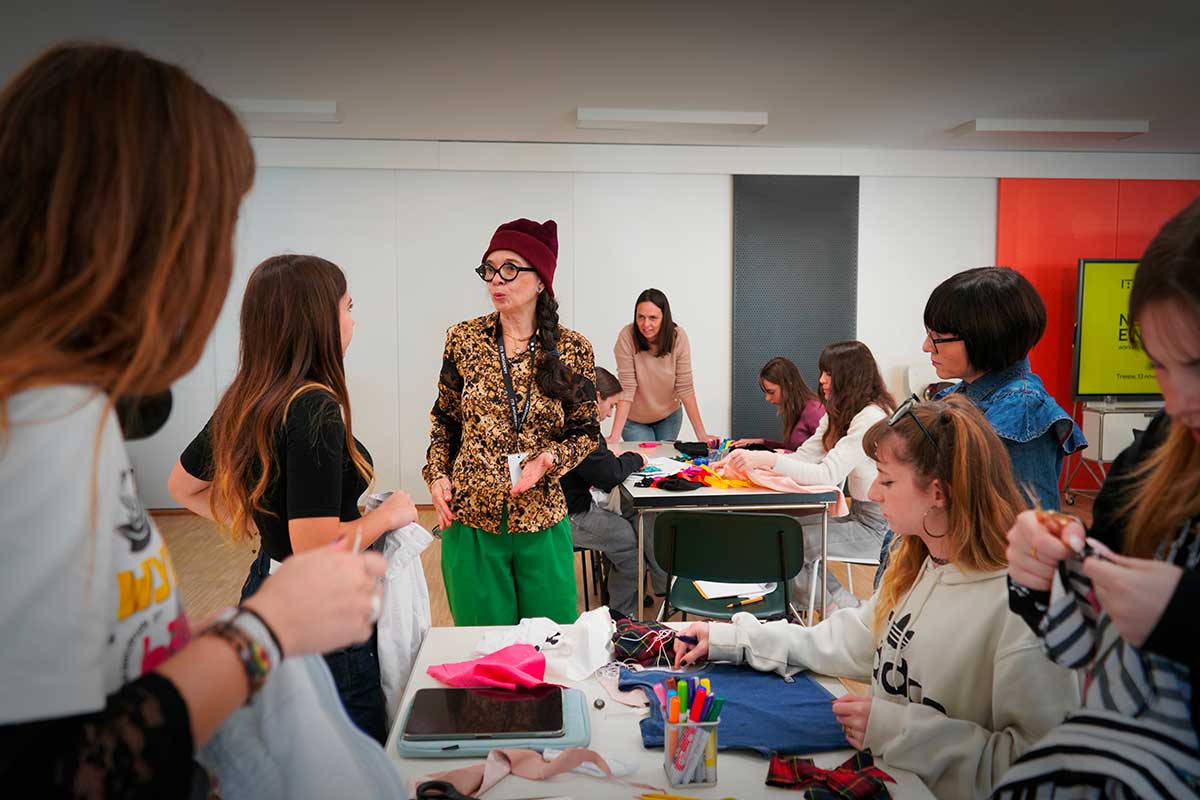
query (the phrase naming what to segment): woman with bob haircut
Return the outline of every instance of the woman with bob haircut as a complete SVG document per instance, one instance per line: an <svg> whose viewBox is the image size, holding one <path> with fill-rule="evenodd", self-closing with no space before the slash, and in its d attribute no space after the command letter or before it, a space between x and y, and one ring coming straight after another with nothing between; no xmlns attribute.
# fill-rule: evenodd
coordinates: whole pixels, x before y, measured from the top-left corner
<svg viewBox="0 0 1200 800"><path fill-rule="evenodd" d="M961 393L978 405L1008 450L1016 483L1023 492L1035 494L1026 501L1052 511L1060 509L1059 474L1064 457L1088 445L1075 422L1046 391L1040 378L1031 371L1027 354L1041 338L1046 328L1046 309L1034 286L1023 275L1007 267L982 267L963 271L942 282L931 294L924 309L925 338L922 351L928 353L939 378L946 380L960 379L962 383L939 394Z"/></svg>
<svg viewBox="0 0 1200 800"><path fill-rule="evenodd" d="M840 486L845 482L853 502L848 516L829 520L828 547L831 556L867 558L877 554L887 527L879 507L868 494L876 475L875 464L863 449L863 438L873 424L887 418L897 405L887 388L871 351L863 342L851 340L829 344L819 355L820 386L827 410L813 435L794 453L781 453L734 450L725 461L743 471L755 468L771 469L808 485ZM820 522L805 523L805 559L810 566L821 553ZM842 607L857 605L857 600L830 575L827 602ZM796 579L795 596L807 598L810 594L808 581L815 577L815 570L806 568Z"/></svg>
<svg viewBox="0 0 1200 800"><path fill-rule="evenodd" d="M142 505L114 408L119 398L160 394L197 364L222 307L233 269L233 239L239 206L255 175L252 148L234 113L178 68L127 49L96 45L58 45L38 57L0 91L0 170L8 190L0 194L0 532L5 560L0 596L0 784L26 797L207 797L206 774L195 768L194 753L266 683L284 656L322 653L369 637L376 581L385 571L381 556L349 553L349 540L291 558L244 605L227 610L202 632L191 631L166 543Z"/></svg>
<svg viewBox="0 0 1200 800"><path fill-rule="evenodd" d="M1116 459L1094 504L1093 526L1086 533L1076 521L1030 512L1022 513L1008 535L1010 606L1043 641L1046 655L1058 664L1078 670L1085 688L1083 707L1026 753L1004 780L997 797L1094 798L1106 797L1193 798L1200 796L1200 744L1196 733L1200 714L1200 652L1196 611L1200 590L1200 203L1198 199L1166 223L1145 251L1136 270L1129 307L1133 339L1154 368L1166 405L1142 437Z"/></svg>
<svg viewBox="0 0 1200 800"><path fill-rule="evenodd" d="M1033 632L1009 611L1006 583L1005 534L1023 506L1008 469L978 469L979 464L1007 461L1006 451L977 408L961 397L941 401L909 402L868 430L862 446L879 467L869 495L901 539L879 590L859 608L838 610L814 627L757 621L750 613L738 613L729 624L694 624L685 631L699 641L693 648L676 638L677 667L703 658L740 663L787 676L804 669L870 683L866 696L849 694L833 701L833 709L852 748L866 749L889 765L915 772L938 798L985 797L1012 763L1076 704L1078 688L1071 672L1045 660Z"/></svg>
<svg viewBox="0 0 1200 800"><path fill-rule="evenodd" d="M195 513L217 522L233 539L259 542L259 553L242 588L243 601L255 593L268 575L294 554L322 547L341 537L356 538L362 548L372 546L382 534L417 520L417 511L408 494L397 490L366 516L360 515L358 502L373 480L373 463L366 447L355 438L343 359L353 335L352 301L344 273L336 264L312 255L280 255L263 260L249 276L241 308L239 368L208 423L185 449L170 476L167 487L174 498ZM324 654L347 713L360 729L383 744L388 730L374 633L369 640Z"/></svg>
<svg viewBox="0 0 1200 800"><path fill-rule="evenodd" d="M807 384L795 363L785 357L776 357L769 360L760 371L759 385L767 402L777 407L777 413L782 421L782 441L760 438L743 438L730 443L734 448L752 444L761 444L771 449L796 450L813 435L825 413L824 406L816 393Z"/></svg>
<svg viewBox="0 0 1200 800"><path fill-rule="evenodd" d="M697 440L709 440L699 409L694 387L690 341L685 330L674 321L668 299L660 289L650 288L641 292L635 301L634 320L620 331L614 347L614 354L623 390L615 411L613 426L607 441L612 444L622 441L672 441L678 437L685 409Z"/></svg>

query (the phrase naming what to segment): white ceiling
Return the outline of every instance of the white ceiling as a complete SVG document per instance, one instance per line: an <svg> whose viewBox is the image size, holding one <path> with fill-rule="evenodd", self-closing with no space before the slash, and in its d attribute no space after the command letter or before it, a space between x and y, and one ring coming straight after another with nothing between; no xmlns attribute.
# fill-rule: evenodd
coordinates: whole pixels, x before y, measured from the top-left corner
<svg viewBox="0 0 1200 800"><path fill-rule="evenodd" d="M372 3L293 2L82 2L7 0L0 9L0 77L6 78L43 48L63 38L102 38L134 46L183 65L223 97L333 100L339 104L341 123L251 122L250 131L259 136L496 141L701 143L901 148L1054 149L1200 153L1200 1L1057 0L860 2L653 0ZM575 129L574 110L580 106L767 111L770 124L759 133L659 133ZM1063 137L956 135L951 130L975 117L1149 119L1150 133L1121 141Z"/></svg>

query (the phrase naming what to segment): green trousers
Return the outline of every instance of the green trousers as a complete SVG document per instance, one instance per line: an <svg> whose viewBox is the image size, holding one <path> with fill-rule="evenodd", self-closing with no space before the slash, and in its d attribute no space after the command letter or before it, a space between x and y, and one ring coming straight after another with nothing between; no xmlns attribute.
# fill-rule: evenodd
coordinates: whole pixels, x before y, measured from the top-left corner
<svg viewBox="0 0 1200 800"><path fill-rule="evenodd" d="M568 517L539 532L508 533L506 521L502 521L500 534L473 528L455 521L442 532L441 565L451 613L457 626L512 625L527 617L547 617L561 624L573 623L578 616L573 544Z"/></svg>

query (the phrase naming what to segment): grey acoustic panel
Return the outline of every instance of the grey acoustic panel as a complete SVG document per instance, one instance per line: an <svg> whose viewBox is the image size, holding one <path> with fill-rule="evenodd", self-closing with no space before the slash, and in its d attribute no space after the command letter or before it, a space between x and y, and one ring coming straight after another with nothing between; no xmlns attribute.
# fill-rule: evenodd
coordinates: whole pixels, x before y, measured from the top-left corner
<svg viewBox="0 0 1200 800"><path fill-rule="evenodd" d="M856 338L858 210L859 178L836 176L751 176L733 177L733 271L732 430L734 437L761 436L776 438L781 426L773 407L765 402L758 386L758 372L771 357L784 356L793 360L810 386L817 391L817 359L822 347L833 341Z"/></svg>

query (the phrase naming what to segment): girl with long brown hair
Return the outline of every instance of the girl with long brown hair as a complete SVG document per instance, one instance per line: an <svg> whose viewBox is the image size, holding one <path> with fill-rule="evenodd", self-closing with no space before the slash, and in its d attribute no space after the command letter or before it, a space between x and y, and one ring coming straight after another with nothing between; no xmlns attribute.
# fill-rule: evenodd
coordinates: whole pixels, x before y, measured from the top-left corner
<svg viewBox="0 0 1200 800"><path fill-rule="evenodd" d="M1000 797L1197 797L1200 778L1197 729L1200 718L1200 649L1197 645L1196 600L1200 593L1200 198L1167 222L1146 250L1135 273L1129 311L1134 339L1155 371L1166 405L1142 437L1116 459L1095 502L1091 528L1033 512L1023 513L1009 533L1010 605L1044 641L1047 655L1060 664L1080 670L1086 688L1082 710L1053 731L1006 776Z"/></svg>
<svg viewBox="0 0 1200 800"><path fill-rule="evenodd" d="M797 366L788 358L776 357L769 360L760 371L759 384L766 401L778 408L777 413L782 423L782 439L746 438L736 440L730 444L735 448L753 444L761 444L772 450L781 449L795 451L813 435L825 413L824 405L804 379Z"/></svg>
<svg viewBox="0 0 1200 800"><path fill-rule="evenodd" d="M182 454L167 484L173 496L186 507L217 522L236 539L260 538L261 548L243 588L243 600L254 593L268 574L295 553L322 547L341 536L352 537L368 548L385 532L415 521L418 513L406 492L394 492L376 509L361 517L357 503L373 479L368 450L354 436L343 359L353 334L352 302L342 270L327 260L309 255L284 255L267 258L251 273L242 303L239 371L222 397L210 421ZM382 743L386 736L386 718L374 635L366 642L325 654L347 712L359 727Z"/></svg>
<svg viewBox="0 0 1200 800"><path fill-rule="evenodd" d="M692 663L701 658L748 663L757 669L789 675L804 669L870 683L866 696L845 695L832 703L850 746L868 750L885 764L915 772L939 799L986 796L1007 767L1074 706L1078 688L1072 674L1042 658L1036 636L1007 609L1004 534L1022 506L1008 469L979 469L979 464L1008 464L1004 447L981 412L967 400L955 396L945 401L911 402L869 429L862 445L879 468L869 494L901 540L879 591L859 608L838 611L815 626L762 625L749 613L736 614L731 624L696 624L687 629L699 642L693 649L676 639L677 663Z"/></svg>
<svg viewBox="0 0 1200 800"><path fill-rule="evenodd" d="M697 440L706 442L709 438L702 420L694 387L691 347L687 332L674 321L669 300L661 290L648 287L636 297L632 323L622 328L614 346L614 353L623 390L615 411L613 426L607 441L612 445L620 441L673 441L678 435L685 410Z"/></svg>
<svg viewBox="0 0 1200 800"><path fill-rule="evenodd" d="M872 558L877 556L887 528L879 508L867 495L875 476L875 465L863 449L863 438L869 428L895 409L895 402L885 384L872 354L864 343L852 340L829 344L819 354L820 386L825 402L826 413L812 436L793 454L782 454L736 450L727 459L740 469L761 468L775 470L805 484L841 487L844 481L853 502L848 516L830 520L828 526L828 550L831 557ZM794 597L810 598L814 594L815 562L821 551L821 523L810 522L804 525L806 560L809 565L795 580ZM828 579L829 594L825 601L839 607L853 607L858 601L830 575Z"/></svg>
<svg viewBox="0 0 1200 800"><path fill-rule="evenodd" d="M113 406L120 397L160 393L195 366L221 308L233 268L232 241L239 203L253 181L254 163L249 141L231 110L177 68L129 50L106 46L64 45L53 48L28 65L0 92L0 171L7 189L0 197L0 527L5 556L0 591L0 784L36 796L184 797L194 789L193 753L265 683L282 656L319 652L368 637L374 584L384 563L330 546L298 559L265 583L261 592L197 636L191 635L166 544L141 504Z"/></svg>

